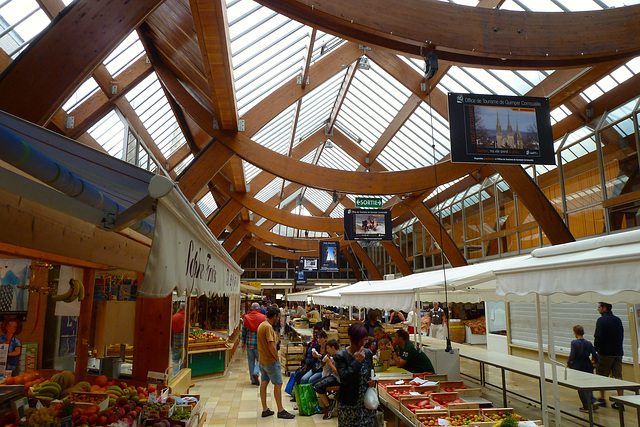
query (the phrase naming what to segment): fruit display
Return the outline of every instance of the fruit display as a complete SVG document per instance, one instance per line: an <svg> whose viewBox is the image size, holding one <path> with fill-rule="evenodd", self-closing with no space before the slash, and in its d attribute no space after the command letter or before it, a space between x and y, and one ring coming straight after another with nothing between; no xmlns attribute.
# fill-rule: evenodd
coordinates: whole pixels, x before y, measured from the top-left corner
<svg viewBox="0 0 640 427"><path fill-rule="evenodd" d="M24 385L25 391L28 391L30 387L34 385L39 384L47 380L37 372L32 373L26 373L15 376L6 377L2 383L2 385Z"/></svg>
<svg viewBox="0 0 640 427"><path fill-rule="evenodd" d="M493 426L494 427L517 427L519 421L523 421L524 419L514 414L509 414L504 420L500 421Z"/></svg>
<svg viewBox="0 0 640 427"><path fill-rule="evenodd" d="M85 291L83 283L79 280L73 278L69 280L69 288L66 292L62 294L52 295L51 298L54 301L63 301L68 303L72 302L76 300L81 301L84 299Z"/></svg>
<svg viewBox="0 0 640 427"><path fill-rule="evenodd" d="M485 413L483 412L484 417L492 421L503 421L509 418L515 419L517 421L527 421L527 419L517 414L510 413L499 411L500 412L489 413Z"/></svg>
<svg viewBox="0 0 640 427"><path fill-rule="evenodd" d="M408 409L412 412L414 412L419 409L434 409L435 407L429 399L425 399L416 403L412 403L406 404L407 409Z"/></svg>
<svg viewBox="0 0 640 427"><path fill-rule="evenodd" d="M449 423L449 425L454 426L461 426L468 425L474 422L482 422L487 420L481 415L477 414L472 414L469 413L465 414L452 414L445 418Z"/></svg>
<svg viewBox="0 0 640 427"><path fill-rule="evenodd" d="M191 328L189 335L189 343L205 342L214 341L222 341L225 340L218 335L212 332L206 331L202 329L196 328Z"/></svg>
<svg viewBox="0 0 640 427"><path fill-rule="evenodd" d="M57 417L57 416L54 410L46 407L35 410L35 409L29 410L27 414L27 420L26 425L36 427L61 427L61 419Z"/></svg>

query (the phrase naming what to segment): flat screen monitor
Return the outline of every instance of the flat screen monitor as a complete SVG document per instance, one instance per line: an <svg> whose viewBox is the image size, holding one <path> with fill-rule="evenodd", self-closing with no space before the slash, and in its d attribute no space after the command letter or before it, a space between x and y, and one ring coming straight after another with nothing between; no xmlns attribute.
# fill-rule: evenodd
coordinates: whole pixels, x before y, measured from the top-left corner
<svg viewBox="0 0 640 427"><path fill-rule="evenodd" d="M344 222L345 240L374 240L379 241L392 240L392 232L391 211L388 209L344 209Z"/></svg>
<svg viewBox="0 0 640 427"><path fill-rule="evenodd" d="M307 280L306 275L304 271L300 270L295 272L295 284L307 284Z"/></svg>
<svg viewBox="0 0 640 427"><path fill-rule="evenodd" d="M303 271L318 271L319 258L317 257L301 257L299 261L299 269Z"/></svg>
<svg viewBox="0 0 640 427"><path fill-rule="evenodd" d="M450 135L451 141L451 162L467 163L518 164L532 164L555 165L553 135L551 126L549 102L547 98L534 97L506 96L448 93Z"/></svg>

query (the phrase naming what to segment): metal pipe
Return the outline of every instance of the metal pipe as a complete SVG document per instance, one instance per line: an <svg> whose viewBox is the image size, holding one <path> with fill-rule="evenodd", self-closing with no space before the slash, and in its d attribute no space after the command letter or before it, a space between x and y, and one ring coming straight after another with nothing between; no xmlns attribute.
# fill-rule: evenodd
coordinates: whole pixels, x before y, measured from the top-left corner
<svg viewBox="0 0 640 427"><path fill-rule="evenodd" d="M105 229L110 229L115 222L116 216L126 210L93 186L44 154L30 146L4 127L0 125L0 159L6 162L59 191L90 206L104 211L105 215L103 222ZM153 237L153 226L145 221L140 221L129 227L147 237Z"/></svg>

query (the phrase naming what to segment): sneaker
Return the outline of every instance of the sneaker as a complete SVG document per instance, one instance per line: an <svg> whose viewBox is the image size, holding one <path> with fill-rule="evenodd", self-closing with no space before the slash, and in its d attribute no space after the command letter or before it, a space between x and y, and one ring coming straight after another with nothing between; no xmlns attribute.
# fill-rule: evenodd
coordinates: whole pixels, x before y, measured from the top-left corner
<svg viewBox="0 0 640 427"><path fill-rule="evenodd" d="M283 411L278 412L277 417L283 419L294 419L295 417L296 416L290 413L285 410L281 410Z"/></svg>
<svg viewBox="0 0 640 427"><path fill-rule="evenodd" d="M603 399L597 399L597 404L601 407L606 407L606 401Z"/></svg>
<svg viewBox="0 0 640 427"><path fill-rule="evenodd" d="M266 417L270 416L274 414L274 411L273 411L269 409L266 410L262 412L262 417Z"/></svg>
<svg viewBox="0 0 640 427"><path fill-rule="evenodd" d="M620 410L624 411L624 406L622 406L617 403L614 403L610 406L614 409L622 409Z"/></svg>
<svg viewBox="0 0 640 427"><path fill-rule="evenodd" d="M583 407L580 407L579 410L581 412L588 413L589 411L589 410Z"/></svg>
<svg viewBox="0 0 640 427"><path fill-rule="evenodd" d="M329 411L323 416L323 420L327 420L331 419L333 415L333 411Z"/></svg>
<svg viewBox="0 0 640 427"><path fill-rule="evenodd" d="M336 404L336 400L334 399L332 399L329 406L328 411L331 414L333 414L335 410Z"/></svg>
<svg viewBox="0 0 640 427"><path fill-rule="evenodd" d="M252 384L256 385L260 385L259 378L258 374L254 374L256 373L252 374Z"/></svg>

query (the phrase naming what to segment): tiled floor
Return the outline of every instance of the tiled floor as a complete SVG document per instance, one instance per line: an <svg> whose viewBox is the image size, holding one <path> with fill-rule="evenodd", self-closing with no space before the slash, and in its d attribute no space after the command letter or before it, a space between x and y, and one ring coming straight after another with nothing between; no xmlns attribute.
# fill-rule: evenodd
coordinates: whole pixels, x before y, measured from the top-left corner
<svg viewBox="0 0 640 427"><path fill-rule="evenodd" d="M278 419L276 415L265 418L261 417L262 407L260 402L259 387L251 385L248 372L246 353L238 349L230 363L230 367L224 375L219 377L203 379L194 379L195 386L190 389L190 393L199 394L203 400L207 398L204 409L207 414L207 421L205 425L214 426L300 426L304 427L321 426L337 426L337 418L323 420L320 414L312 416L300 416L293 408L289 395L283 392L283 405L286 410L296 415L296 419L288 420ZM269 384L267 401L270 408L277 412L277 408L273 396L273 386ZM289 378L285 375L283 389Z"/></svg>

